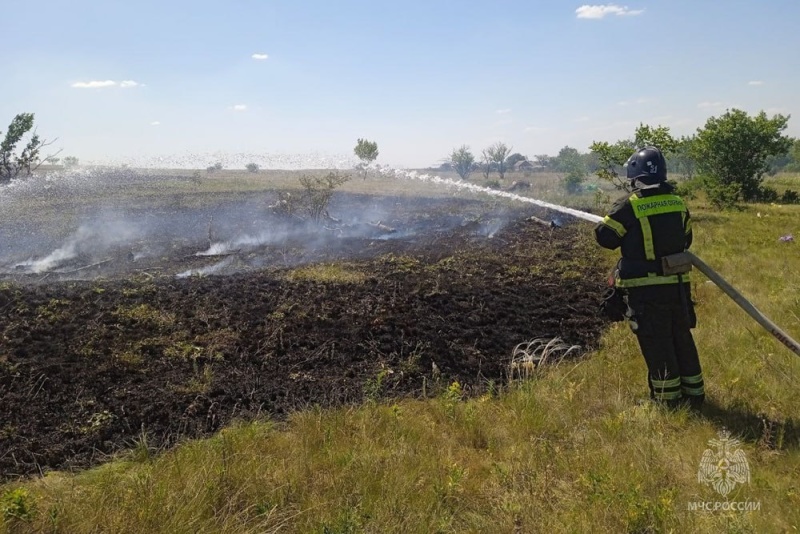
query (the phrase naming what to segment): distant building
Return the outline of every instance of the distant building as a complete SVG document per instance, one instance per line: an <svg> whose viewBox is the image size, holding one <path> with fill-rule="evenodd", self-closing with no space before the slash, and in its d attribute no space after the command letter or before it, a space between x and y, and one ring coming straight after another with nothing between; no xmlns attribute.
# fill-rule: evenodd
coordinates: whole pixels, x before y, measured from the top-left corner
<svg viewBox="0 0 800 534"><path fill-rule="evenodd" d="M531 171L535 170L540 167L533 163L528 160L521 160L514 164L513 171L518 172Z"/></svg>

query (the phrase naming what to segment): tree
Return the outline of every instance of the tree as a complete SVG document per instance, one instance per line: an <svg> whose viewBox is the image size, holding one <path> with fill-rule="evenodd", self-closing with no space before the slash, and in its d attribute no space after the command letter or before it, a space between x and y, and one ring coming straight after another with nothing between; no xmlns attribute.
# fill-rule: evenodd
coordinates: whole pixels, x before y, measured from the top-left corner
<svg viewBox="0 0 800 534"><path fill-rule="evenodd" d="M546 154L542 154L534 156L537 161L541 167L543 169L547 170L551 169L553 164L554 158Z"/></svg>
<svg viewBox="0 0 800 534"><path fill-rule="evenodd" d="M611 182L617 189L632 190L626 177L620 176L620 172L632 153L641 148L648 146L654 146L660 149L666 158L677 150L679 143L670 133L668 127L661 126L653 127L640 123L634 133L634 139L619 140L613 144L604 141L591 143L590 150L597 155L598 167L596 173L601 179Z"/></svg>
<svg viewBox="0 0 800 534"><path fill-rule="evenodd" d="M490 162L495 164L501 180L504 179L504 175L506 170L506 159L510 153L511 148L501 142L499 142L492 145L485 150L485 154L488 158Z"/></svg>
<svg viewBox="0 0 800 534"><path fill-rule="evenodd" d="M257 173L259 170L259 165L255 163L248 163L246 166L246 170L249 172L253 173Z"/></svg>
<svg viewBox="0 0 800 534"><path fill-rule="evenodd" d="M679 142L671 135L668 127L658 126L654 128L644 124L640 123L635 132L633 144L634 149L643 148L649 146L653 146L659 149L665 157L676 151Z"/></svg>
<svg viewBox="0 0 800 534"><path fill-rule="evenodd" d="M467 179L473 168L475 159L468 146L462 145L459 149L454 149L450 156L450 163L454 169L463 180Z"/></svg>
<svg viewBox="0 0 800 534"><path fill-rule="evenodd" d="M492 166L492 159L489 153L488 149L483 149L481 155L482 161L482 165L481 170L483 175L486 180L488 180Z"/></svg>
<svg viewBox="0 0 800 534"><path fill-rule="evenodd" d="M364 169L364 180L367 176L367 168L370 163L377 159L379 152L377 143L368 141L369 140L358 138L356 147L354 149L355 154L361 161L360 167Z"/></svg>
<svg viewBox="0 0 800 534"><path fill-rule="evenodd" d="M302 208L309 216L313 221L318 222L324 216L328 217L327 207L333 195L335 189L346 182L350 179L350 175L340 175L336 172L331 171L325 177L303 175L298 179L303 187L303 194L301 200Z"/></svg>
<svg viewBox="0 0 800 534"><path fill-rule="evenodd" d="M516 164L521 161L527 161L528 158L519 153L513 153L506 158L505 163L507 169L513 169Z"/></svg>
<svg viewBox="0 0 800 534"><path fill-rule="evenodd" d="M566 174L563 180L564 185L568 192L572 193L576 193L580 191L587 174L585 162L583 158L577 149L565 145L560 151L557 157L557 170Z"/></svg>
<svg viewBox="0 0 800 534"><path fill-rule="evenodd" d="M668 170L677 173L682 174L685 178L690 179L694 176L695 170L695 162L692 156L692 146L695 140L695 136L682 136L677 142L674 152L667 158Z"/></svg>
<svg viewBox="0 0 800 534"><path fill-rule="evenodd" d="M19 154L15 154L17 146L34 127L34 113L22 113L15 116L9 126L4 139L0 144L0 183L6 183L17 177L23 170L28 176L51 156L41 159L40 154L41 149L52 144L55 140L49 142L41 139L34 130L28 142Z"/></svg>
<svg viewBox="0 0 800 534"><path fill-rule="evenodd" d="M693 154L698 170L706 176L709 194L713 203L715 196L726 203L739 200L750 201L757 200L761 193L761 185L764 173L768 171L768 157L787 153L792 145L792 139L781 134L787 127L789 117L778 114L769 119L763 110L758 115L751 117L744 111L733 108L720 117L710 117L704 127L699 129L692 147Z"/></svg>
<svg viewBox="0 0 800 534"><path fill-rule="evenodd" d="M79 162L78 158L74 156L67 156L63 158L62 163L65 168L70 168L78 166Z"/></svg>

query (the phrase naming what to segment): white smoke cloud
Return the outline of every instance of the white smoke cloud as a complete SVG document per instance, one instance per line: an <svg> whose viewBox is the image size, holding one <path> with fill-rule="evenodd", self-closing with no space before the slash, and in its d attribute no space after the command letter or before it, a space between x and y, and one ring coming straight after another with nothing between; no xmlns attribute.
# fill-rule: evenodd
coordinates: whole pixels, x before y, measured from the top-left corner
<svg viewBox="0 0 800 534"><path fill-rule="evenodd" d="M269 58L268 54L259 53L255 53L250 57L255 60L265 60Z"/></svg>
<svg viewBox="0 0 800 534"><path fill-rule="evenodd" d="M237 111L246 111L247 109L247 105L243 104L236 104L231 107L232 110Z"/></svg>
<svg viewBox="0 0 800 534"><path fill-rule="evenodd" d="M500 109L496 110L497 115L498 114L507 114L511 112L513 110L509 109Z"/></svg>
<svg viewBox="0 0 800 534"><path fill-rule="evenodd" d="M755 81L750 81L749 80L748 85L753 86L760 86L764 84L764 82L759 80L753 80Z"/></svg>
<svg viewBox="0 0 800 534"><path fill-rule="evenodd" d="M576 9L577 18L592 19L602 19L608 15L621 16L634 16L642 14L645 10L632 10L625 6L620 6L613 4L607 4L605 5L583 5Z"/></svg>

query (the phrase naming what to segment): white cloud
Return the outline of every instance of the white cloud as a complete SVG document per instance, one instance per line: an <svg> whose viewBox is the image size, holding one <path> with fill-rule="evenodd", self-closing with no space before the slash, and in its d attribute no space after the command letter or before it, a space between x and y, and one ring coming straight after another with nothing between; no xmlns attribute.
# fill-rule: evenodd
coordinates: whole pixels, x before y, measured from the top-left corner
<svg viewBox="0 0 800 534"><path fill-rule="evenodd" d="M715 101L713 102L709 101L706 101L698 103L697 107L702 109L703 108L720 108L724 106L725 105L721 102Z"/></svg>
<svg viewBox="0 0 800 534"><path fill-rule="evenodd" d="M764 84L764 82L759 80L753 80L755 81L750 81L749 80L748 85L753 86L760 86Z"/></svg>
<svg viewBox="0 0 800 534"><path fill-rule="evenodd" d="M233 106L232 107L231 109L235 111L243 111L247 110L247 105L243 104L237 104Z"/></svg>
<svg viewBox="0 0 800 534"><path fill-rule="evenodd" d="M268 54L259 53L255 53L250 57L255 60L265 60L269 58Z"/></svg>
<svg viewBox="0 0 800 534"><path fill-rule="evenodd" d="M500 109L496 110L497 115L498 114L507 114L511 112L513 110L509 109Z"/></svg>
<svg viewBox="0 0 800 534"><path fill-rule="evenodd" d="M92 89L114 87L126 88L139 87L145 85L132 80L123 80L121 83L113 80L93 80L95 81L81 82L76 82L71 84L71 87L76 88L87 89L85 88Z"/></svg>
<svg viewBox="0 0 800 534"><path fill-rule="evenodd" d="M117 82L110 80L106 80L104 81L75 82L71 86L74 88L99 88L112 87L117 85Z"/></svg>
<svg viewBox="0 0 800 534"><path fill-rule="evenodd" d="M608 15L623 16L634 16L642 14L645 10L632 10L625 6L619 6L615 4L607 4L605 5L583 5L576 9L577 18L594 19L601 19Z"/></svg>
<svg viewBox="0 0 800 534"><path fill-rule="evenodd" d="M149 124L152 126L159 126L161 124L160 121L154 121Z"/></svg>

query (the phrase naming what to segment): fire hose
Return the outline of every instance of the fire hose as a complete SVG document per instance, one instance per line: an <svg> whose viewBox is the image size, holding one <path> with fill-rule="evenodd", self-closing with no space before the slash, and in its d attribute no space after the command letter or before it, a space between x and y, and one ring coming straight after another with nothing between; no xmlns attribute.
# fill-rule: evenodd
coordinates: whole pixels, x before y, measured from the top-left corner
<svg viewBox="0 0 800 534"><path fill-rule="evenodd" d="M794 353L800 356L800 344L793 339L770 320L708 265L695 255L689 252L675 255L671 267L668 259L666 269L678 269L674 272L687 272L692 265L704 274L760 325ZM595 223L601 222L603 218L593 214L505 191L497 191L463 181L459 181L425 174L421 175L413 171L392 170L387 168L380 171L385 174L392 173L396 176L417 179L428 182L447 185L466 190L485 193L495 196L504 197L536 205L543 208L574 216ZM548 221L535 217L530 217L529 220L553 229L562 226L558 221Z"/></svg>

